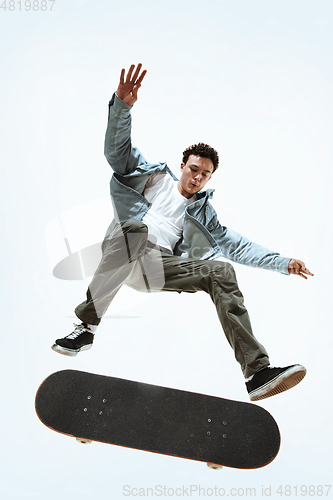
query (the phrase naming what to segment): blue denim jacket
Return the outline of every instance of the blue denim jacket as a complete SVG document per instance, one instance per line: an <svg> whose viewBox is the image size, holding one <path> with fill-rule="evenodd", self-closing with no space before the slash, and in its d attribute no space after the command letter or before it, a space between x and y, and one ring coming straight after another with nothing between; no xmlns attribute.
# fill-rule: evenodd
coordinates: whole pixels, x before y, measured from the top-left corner
<svg viewBox="0 0 333 500"><path fill-rule="evenodd" d="M141 220L149 209L151 205L143 195L145 184L151 175L161 172L171 175L173 179L178 180L168 167L166 163L152 164L145 159L138 149L131 145L131 107L121 100L114 94L109 104L109 115L105 141L105 155L114 172L110 182L110 191L115 215L115 219L111 224L106 234L107 238L116 222L120 222L133 218ZM291 258L284 258L279 253L273 252L249 240L240 234L220 224L216 212L209 201L215 190L209 189L197 193L197 200L186 208L183 227L183 237L177 244L174 251L176 255L198 259L212 259L223 256L232 261L249 266L266 269L288 274L288 264Z"/></svg>

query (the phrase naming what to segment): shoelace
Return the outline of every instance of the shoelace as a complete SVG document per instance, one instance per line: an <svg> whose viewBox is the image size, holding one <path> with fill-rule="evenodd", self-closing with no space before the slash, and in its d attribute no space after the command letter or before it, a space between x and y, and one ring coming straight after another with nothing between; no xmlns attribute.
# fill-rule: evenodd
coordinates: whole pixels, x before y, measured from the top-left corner
<svg viewBox="0 0 333 500"><path fill-rule="evenodd" d="M70 339L75 340L84 330L85 332L85 328L82 324L80 325L73 323L73 324L75 327L74 331L67 336L65 337L68 339Z"/></svg>

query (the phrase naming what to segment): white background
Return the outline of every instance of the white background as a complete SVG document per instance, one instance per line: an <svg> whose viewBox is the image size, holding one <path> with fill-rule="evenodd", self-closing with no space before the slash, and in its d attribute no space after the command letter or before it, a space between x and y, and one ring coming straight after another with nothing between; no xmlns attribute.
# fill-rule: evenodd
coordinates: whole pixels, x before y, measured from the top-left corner
<svg viewBox="0 0 333 500"><path fill-rule="evenodd" d="M279 486L292 486L292 496L301 496L301 485L324 485L332 483L332 329L331 325L332 187L332 105L333 101L332 40L333 9L331 1L269 0L180 0L156 1L56 0L52 11L25 11L0 9L1 55L0 73L1 218L1 427L0 498L60 499L123 498L125 484L139 495L158 485L165 486L165 496L176 496L176 488L203 488L207 497L215 486L246 497L246 488L255 488L257 498L271 492L271 498L285 498L277 493ZM72 359L57 355L50 348L54 340L71 332L74 307L84 299L87 281L67 281L54 278L46 238L47 227L56 217L108 196L111 171L102 154L108 101L116 88L121 68L141 61L148 72L133 111L133 141L151 162L166 161L177 176L183 149L198 141L208 142L220 152L221 165L208 186L216 189L214 201L221 223L286 256L303 259L315 276L307 280L235 265L255 333L269 352L273 366L303 363L309 371L303 382L293 390L260 403L278 422L282 437L280 455L267 467L249 472L227 468L214 472L201 463L95 443L86 447L41 425L34 411L34 397L40 382L55 370L73 368L229 398L248 401L243 377L221 329L212 303L206 294L156 294L150 297L123 288L98 330L93 349ZM99 231L101 240L111 215L111 210L86 220L86 233Z"/></svg>

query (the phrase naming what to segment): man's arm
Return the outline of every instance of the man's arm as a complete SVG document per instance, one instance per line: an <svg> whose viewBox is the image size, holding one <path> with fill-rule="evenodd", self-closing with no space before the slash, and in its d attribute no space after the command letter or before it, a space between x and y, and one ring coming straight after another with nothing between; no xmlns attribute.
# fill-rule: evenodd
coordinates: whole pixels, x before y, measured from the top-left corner
<svg viewBox="0 0 333 500"><path fill-rule="evenodd" d="M304 263L300 260L283 257L278 253L271 251L264 247L255 243L238 233L225 227L220 226L221 236L218 242L222 252L225 257L235 262L253 267L262 268L268 270L277 271L284 274L295 274L307 279L305 274L312 276L314 275L306 268Z"/></svg>
<svg viewBox="0 0 333 500"><path fill-rule="evenodd" d="M134 170L137 166L146 162L145 158L141 155L140 151L132 146L131 141L131 109L137 98L138 90L147 71L143 71L140 75L141 67L140 63L133 74L134 65L131 66L125 80L125 70L121 70L120 80L116 94L114 94L109 104L109 110L108 125L105 138L104 153L109 163L114 171L123 175L127 174Z"/></svg>
<svg viewBox="0 0 333 500"><path fill-rule="evenodd" d="M278 253L270 250L250 240L244 236L231 229L219 225L221 237L217 240L223 255L227 258L234 262L252 267L260 268L268 270L275 271L288 275L288 266L291 259L283 257Z"/></svg>

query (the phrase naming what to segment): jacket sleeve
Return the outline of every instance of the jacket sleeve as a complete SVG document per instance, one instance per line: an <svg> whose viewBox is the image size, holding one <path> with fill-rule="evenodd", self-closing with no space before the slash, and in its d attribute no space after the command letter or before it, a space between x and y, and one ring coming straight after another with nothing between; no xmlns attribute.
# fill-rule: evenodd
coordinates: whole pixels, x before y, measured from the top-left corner
<svg viewBox="0 0 333 500"><path fill-rule="evenodd" d="M240 234L226 227L220 227L218 243L222 252L223 256L234 262L258 268L279 272L283 274L289 275L288 266L290 259L283 257L278 253L270 250L258 244L251 241Z"/></svg>
<svg viewBox="0 0 333 500"><path fill-rule="evenodd" d="M109 104L108 126L107 127L104 146L104 153L108 162L114 171L123 175L128 174L135 170L138 166L147 163L145 159L138 149L132 146L131 141L131 106L125 103L114 93Z"/></svg>

